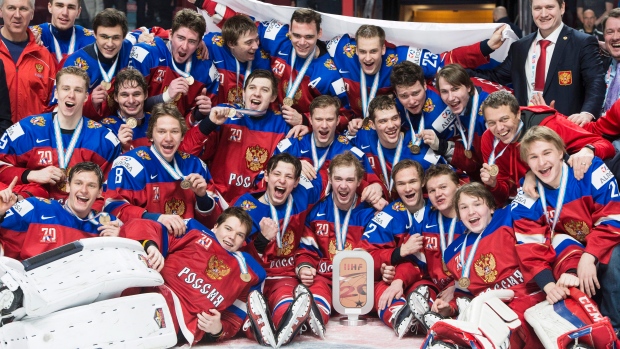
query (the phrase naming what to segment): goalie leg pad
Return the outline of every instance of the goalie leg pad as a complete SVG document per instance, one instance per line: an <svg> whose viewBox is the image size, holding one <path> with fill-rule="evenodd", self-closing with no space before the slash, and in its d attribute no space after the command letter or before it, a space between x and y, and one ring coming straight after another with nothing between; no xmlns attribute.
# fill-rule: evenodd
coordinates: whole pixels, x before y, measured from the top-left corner
<svg viewBox="0 0 620 349"><path fill-rule="evenodd" d="M76 249L76 253L65 253L59 259L56 249L37 256L35 262L30 265L26 259L23 264L5 257L0 258L0 281L14 291L20 288L24 295L23 308L19 311L29 316L43 316L59 310L117 297L127 288L157 286L163 284L163 279L159 273L148 267L146 253L138 242L123 238L108 237L85 239L58 248L66 252L67 249Z"/></svg>
<svg viewBox="0 0 620 349"><path fill-rule="evenodd" d="M155 293L149 293L134 296L122 297L64 310L39 318L27 318L6 325L0 328L0 336L3 340L3 348L9 349L26 348L40 348L53 349L99 347L114 348L164 348L174 346L177 341L172 316L162 295Z"/></svg>

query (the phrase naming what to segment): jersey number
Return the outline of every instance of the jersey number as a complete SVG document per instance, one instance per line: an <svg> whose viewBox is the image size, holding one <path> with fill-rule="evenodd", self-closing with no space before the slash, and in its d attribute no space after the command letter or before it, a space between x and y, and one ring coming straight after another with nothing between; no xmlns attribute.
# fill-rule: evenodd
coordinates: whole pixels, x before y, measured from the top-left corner
<svg viewBox="0 0 620 349"><path fill-rule="evenodd" d="M115 184L117 184L121 183L122 179L123 169L121 167L117 167L115 171Z"/></svg>
<svg viewBox="0 0 620 349"><path fill-rule="evenodd" d="M610 181L609 187L611 191L611 198L615 198L619 196L618 189L616 185L616 182L612 181L611 183Z"/></svg>

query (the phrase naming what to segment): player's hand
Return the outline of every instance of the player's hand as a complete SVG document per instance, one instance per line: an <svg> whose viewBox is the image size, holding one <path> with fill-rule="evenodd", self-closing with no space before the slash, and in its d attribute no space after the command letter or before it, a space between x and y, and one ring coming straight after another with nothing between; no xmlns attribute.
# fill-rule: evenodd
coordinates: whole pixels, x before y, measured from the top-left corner
<svg viewBox="0 0 620 349"><path fill-rule="evenodd" d="M204 197L207 193L207 183L203 176L199 174L195 173L193 173L186 176L184 180L188 180L191 184L191 185L190 189L194 192L194 194L199 197Z"/></svg>
<svg viewBox="0 0 620 349"><path fill-rule="evenodd" d="M565 288L575 287L579 287L580 285L580 281L578 277L576 275L568 273L563 273L557 281L556 284L557 285L561 287L567 287Z"/></svg>
<svg viewBox="0 0 620 349"><path fill-rule="evenodd" d="M354 119L350 120L347 126L348 130L348 135L352 137L354 137L361 128L362 128L364 120L359 118Z"/></svg>
<svg viewBox="0 0 620 349"><path fill-rule="evenodd" d="M209 334L215 335L221 332L222 330L221 316L220 312L215 309L210 309L209 313L205 312L199 313L197 315L198 324L198 328L206 333L211 333Z"/></svg>
<svg viewBox="0 0 620 349"><path fill-rule="evenodd" d="M34 170L29 172L27 178L28 182L34 183L45 184L50 184L55 185L61 181L65 180L65 174L60 168L53 166L49 166L39 170Z"/></svg>
<svg viewBox="0 0 620 349"><path fill-rule="evenodd" d="M300 125L302 124L303 116L293 108L289 106L283 105L281 108L283 120L284 119L289 125L294 126Z"/></svg>
<svg viewBox="0 0 620 349"><path fill-rule="evenodd" d="M186 226L183 218L178 215L170 214L161 214L157 221L164 225L168 229L169 233L173 234L174 236L178 237L184 234L186 230Z"/></svg>
<svg viewBox="0 0 620 349"><path fill-rule="evenodd" d="M366 202L372 206L378 205L383 198L383 193L381 185L378 183L374 183L367 186L362 192L360 200Z"/></svg>
<svg viewBox="0 0 620 349"><path fill-rule="evenodd" d="M546 299L550 304L554 304L564 299L571 294L568 288L560 286L553 282L551 282L544 286L543 290L546 294Z"/></svg>
<svg viewBox="0 0 620 349"><path fill-rule="evenodd" d="M169 87L167 91L169 96L174 100L178 94L187 94L189 89L189 85L187 81L184 77L179 77L171 81Z"/></svg>
<svg viewBox="0 0 620 349"><path fill-rule="evenodd" d="M286 136L286 138L296 138L301 137L309 133L310 133L310 131L308 127L304 125L299 125L292 127L289 131Z"/></svg>
<svg viewBox="0 0 620 349"><path fill-rule="evenodd" d="M523 187L522 187L524 192L529 196L534 199L538 199L539 195L537 191L537 181L536 177L532 172L530 169L526 174L524 180Z"/></svg>
<svg viewBox="0 0 620 349"><path fill-rule="evenodd" d="M6 211L10 209L17 201L17 195L12 192L18 180L17 176L13 178L13 179L9 186L0 192L0 215L4 215Z"/></svg>
<svg viewBox="0 0 620 349"><path fill-rule="evenodd" d="M163 269L164 263L164 258L162 254L155 245L150 245L152 246L149 246L146 252L147 252L147 258L150 269L151 268L159 272Z"/></svg>
<svg viewBox="0 0 620 349"><path fill-rule="evenodd" d="M382 276L382 280L387 283L390 284L393 280L395 276L395 266L387 265L386 263L382 263L381 267L380 268L380 272Z"/></svg>
<svg viewBox="0 0 620 349"><path fill-rule="evenodd" d="M506 24L497 28L496 28L490 39L489 39L487 43L490 48L495 51L496 50L500 47L501 47L504 41L502 40L503 38L503 32L508 26L509 28L508 24Z"/></svg>
<svg viewBox="0 0 620 349"><path fill-rule="evenodd" d="M596 289L600 289L600 285L597 276L597 269L595 263L596 258L592 255L588 253L584 252L581 257L578 264L577 272L580 282L580 290L585 293L590 297L593 297L596 293Z"/></svg>
<svg viewBox="0 0 620 349"><path fill-rule="evenodd" d="M437 298L431 307L431 311L435 312L439 314L444 317L450 317L452 312L449 302L444 300L440 298Z"/></svg>
<svg viewBox="0 0 620 349"><path fill-rule="evenodd" d="M98 110L106 99L108 95L106 90L101 83L90 93L91 101L91 102L94 108Z"/></svg>
<svg viewBox="0 0 620 349"><path fill-rule="evenodd" d="M316 276L316 269L312 267L306 266L307 267L302 267L299 272L298 277L302 283L304 285L308 287L312 285L314 281L314 277Z"/></svg>
<svg viewBox="0 0 620 349"><path fill-rule="evenodd" d="M155 35L150 33L149 33L148 29L144 28L140 28L140 29L142 33L139 35L138 40L139 43L146 42L146 43L150 43L154 42Z"/></svg>
<svg viewBox="0 0 620 349"><path fill-rule="evenodd" d="M439 148L439 139L434 131L429 129L424 129L416 136L422 138L423 142L429 146L433 151L437 151Z"/></svg>
<svg viewBox="0 0 620 349"><path fill-rule="evenodd" d="M555 105L555 100L552 100L550 104L548 105L544 99L542 93L540 92L534 92L529 102L530 107L531 106L548 106L553 109L554 109Z"/></svg>
<svg viewBox="0 0 620 349"><path fill-rule="evenodd" d="M122 124L119 129L118 135L117 136L121 143L123 151L125 152L130 150L131 148L131 143L133 139L133 129L129 126L126 124Z"/></svg>
<svg viewBox="0 0 620 349"><path fill-rule="evenodd" d="M271 241L276 238L276 234L278 233L278 227L276 223L272 218L268 217L263 217L259 223L259 228L260 226L261 233L267 240Z"/></svg>
<svg viewBox="0 0 620 349"><path fill-rule="evenodd" d="M210 121L217 125L222 125L226 120L231 109L233 109L234 108L224 107L214 107L210 109L209 116Z"/></svg>
<svg viewBox="0 0 620 349"><path fill-rule="evenodd" d="M35 43L40 46L43 46L44 44L41 38L41 32L40 32L37 30L33 30L31 31L33 34Z"/></svg>
<svg viewBox="0 0 620 349"><path fill-rule="evenodd" d="M381 295L378 302L378 309L383 310L390 304L391 304L394 299L400 298L403 294L403 281L400 279L394 279L391 284ZM407 304L403 305L407 307Z"/></svg>
<svg viewBox="0 0 620 349"><path fill-rule="evenodd" d="M486 163L484 163L480 171L480 177L482 182L486 185L494 189L497 184L497 176L491 176L490 172L491 166Z"/></svg>
<svg viewBox="0 0 620 349"><path fill-rule="evenodd" d="M594 158L594 152L590 149L584 147L578 152L570 156L567 162L569 166L573 168L575 178L578 180L581 180L591 165Z"/></svg>
<svg viewBox="0 0 620 349"><path fill-rule="evenodd" d="M593 115L589 114L591 113L582 112L580 113L573 114L568 117L568 120L579 126L583 127L586 123L591 122L593 119Z"/></svg>
<svg viewBox="0 0 620 349"><path fill-rule="evenodd" d="M210 112L212 108L212 103L211 99L207 96L207 92L206 88L203 88L200 95L199 95L195 98L196 108L197 106L199 112L203 115L209 115Z"/></svg>
<svg viewBox="0 0 620 349"><path fill-rule="evenodd" d="M317 178L317 173L312 164L311 164L306 160L301 160L302 169L301 173L308 179L311 181Z"/></svg>
<svg viewBox="0 0 620 349"><path fill-rule="evenodd" d="M423 246L423 242L424 238L421 234L414 234L410 235L406 242L401 245L400 252L401 257L405 257L412 254L416 253L422 250Z"/></svg>
<svg viewBox="0 0 620 349"><path fill-rule="evenodd" d="M116 220L104 225L100 226L96 229L99 231L99 235L101 236L110 237L118 237L120 233L120 224L118 220Z"/></svg>

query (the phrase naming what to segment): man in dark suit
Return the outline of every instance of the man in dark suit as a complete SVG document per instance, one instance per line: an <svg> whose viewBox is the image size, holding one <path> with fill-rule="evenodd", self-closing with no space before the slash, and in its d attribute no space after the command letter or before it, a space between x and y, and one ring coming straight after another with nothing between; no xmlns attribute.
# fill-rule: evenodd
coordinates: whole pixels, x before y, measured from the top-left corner
<svg viewBox="0 0 620 349"><path fill-rule="evenodd" d="M583 125L600 115L606 90L603 68L596 38L577 31L563 24L561 19L565 9L564 0L531 0L533 19L539 30L513 43L504 62L492 70L471 70L469 74L507 85L512 83L515 95L521 106L527 106L535 94L541 94L547 104L555 103L555 109L565 115L575 124Z"/></svg>

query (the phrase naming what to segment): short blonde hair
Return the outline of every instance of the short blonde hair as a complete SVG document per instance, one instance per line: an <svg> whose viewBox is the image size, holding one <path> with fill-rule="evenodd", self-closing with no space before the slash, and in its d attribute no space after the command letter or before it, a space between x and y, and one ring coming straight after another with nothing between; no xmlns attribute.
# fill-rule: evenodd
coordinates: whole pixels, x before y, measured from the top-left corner
<svg viewBox="0 0 620 349"><path fill-rule="evenodd" d="M526 162L531 146L534 142L539 141L550 143L556 147L556 149L560 150L564 153L566 152L566 148L564 143L560 136L556 132L549 128L545 126L534 126L527 131L523 137L520 143L520 156L522 161Z"/></svg>

